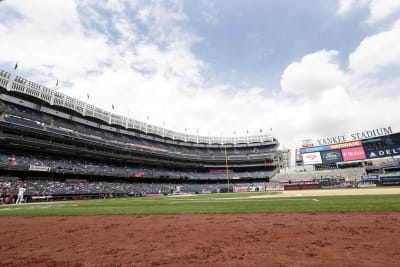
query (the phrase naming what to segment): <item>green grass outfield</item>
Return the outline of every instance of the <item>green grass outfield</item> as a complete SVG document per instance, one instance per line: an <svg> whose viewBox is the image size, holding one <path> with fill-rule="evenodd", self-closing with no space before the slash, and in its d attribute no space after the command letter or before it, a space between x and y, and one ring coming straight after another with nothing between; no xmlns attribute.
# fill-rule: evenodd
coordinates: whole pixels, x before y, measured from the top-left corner
<svg viewBox="0 0 400 267"><path fill-rule="evenodd" d="M0 216L36 216L91 215L113 215L166 214L234 214L257 213L298 212L365 212L400 211L400 195L364 195L352 196L294 197L283 197L275 198L270 196L262 199L262 195L272 195L272 193L250 193L216 194L186 196L164 197L153 197L95 200L88 200L61 202L55 202L15 205L0 205Z"/></svg>

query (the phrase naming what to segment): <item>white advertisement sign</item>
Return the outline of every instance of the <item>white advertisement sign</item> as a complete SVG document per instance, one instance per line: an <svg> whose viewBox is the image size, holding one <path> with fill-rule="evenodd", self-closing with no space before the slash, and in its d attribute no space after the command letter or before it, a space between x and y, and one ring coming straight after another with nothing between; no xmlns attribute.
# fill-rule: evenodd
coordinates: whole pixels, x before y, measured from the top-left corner
<svg viewBox="0 0 400 267"><path fill-rule="evenodd" d="M305 164L315 164L322 163L322 159L320 153L321 152L315 152L311 153L306 153L302 154L303 162Z"/></svg>
<svg viewBox="0 0 400 267"><path fill-rule="evenodd" d="M32 171L48 172L50 172L51 168L52 167L44 166L40 166L30 165L30 166L29 170Z"/></svg>

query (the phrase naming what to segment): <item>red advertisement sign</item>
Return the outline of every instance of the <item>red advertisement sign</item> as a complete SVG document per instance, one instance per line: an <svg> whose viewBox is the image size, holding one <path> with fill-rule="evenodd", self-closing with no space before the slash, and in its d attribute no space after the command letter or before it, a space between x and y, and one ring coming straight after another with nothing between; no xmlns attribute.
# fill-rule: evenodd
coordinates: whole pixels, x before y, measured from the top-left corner
<svg viewBox="0 0 400 267"><path fill-rule="evenodd" d="M362 141L354 141L350 142L336 144L333 144L329 145L329 148L330 150L341 149L353 147L357 147L362 145Z"/></svg>
<svg viewBox="0 0 400 267"><path fill-rule="evenodd" d="M344 161L360 160L365 159L366 159L365 151L364 151L363 147L359 146L360 147L355 147L343 149L341 150L342 152L343 157Z"/></svg>
<svg viewBox="0 0 400 267"><path fill-rule="evenodd" d="M131 177L136 178L143 178L144 177L144 173L133 173L132 172Z"/></svg>

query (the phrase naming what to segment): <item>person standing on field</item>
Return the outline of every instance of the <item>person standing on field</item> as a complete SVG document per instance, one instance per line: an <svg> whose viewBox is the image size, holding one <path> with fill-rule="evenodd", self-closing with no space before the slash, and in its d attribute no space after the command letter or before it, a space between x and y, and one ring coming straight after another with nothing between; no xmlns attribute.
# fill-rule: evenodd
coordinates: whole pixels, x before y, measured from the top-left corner
<svg viewBox="0 0 400 267"><path fill-rule="evenodd" d="M21 186L18 191L18 197L16 201L16 204L21 204L21 203L24 199L24 194L26 190L23 186Z"/></svg>

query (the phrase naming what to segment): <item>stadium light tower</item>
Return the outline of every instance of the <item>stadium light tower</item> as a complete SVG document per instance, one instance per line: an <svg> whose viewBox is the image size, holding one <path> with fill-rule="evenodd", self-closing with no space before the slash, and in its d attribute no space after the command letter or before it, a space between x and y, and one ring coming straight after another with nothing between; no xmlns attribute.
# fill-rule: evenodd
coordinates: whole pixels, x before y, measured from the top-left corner
<svg viewBox="0 0 400 267"><path fill-rule="evenodd" d="M226 166L226 174L227 184L227 188L228 192L230 192L229 189L230 184L229 183L229 172L228 159L227 152L226 143L224 149L225 150L225 154Z"/></svg>

